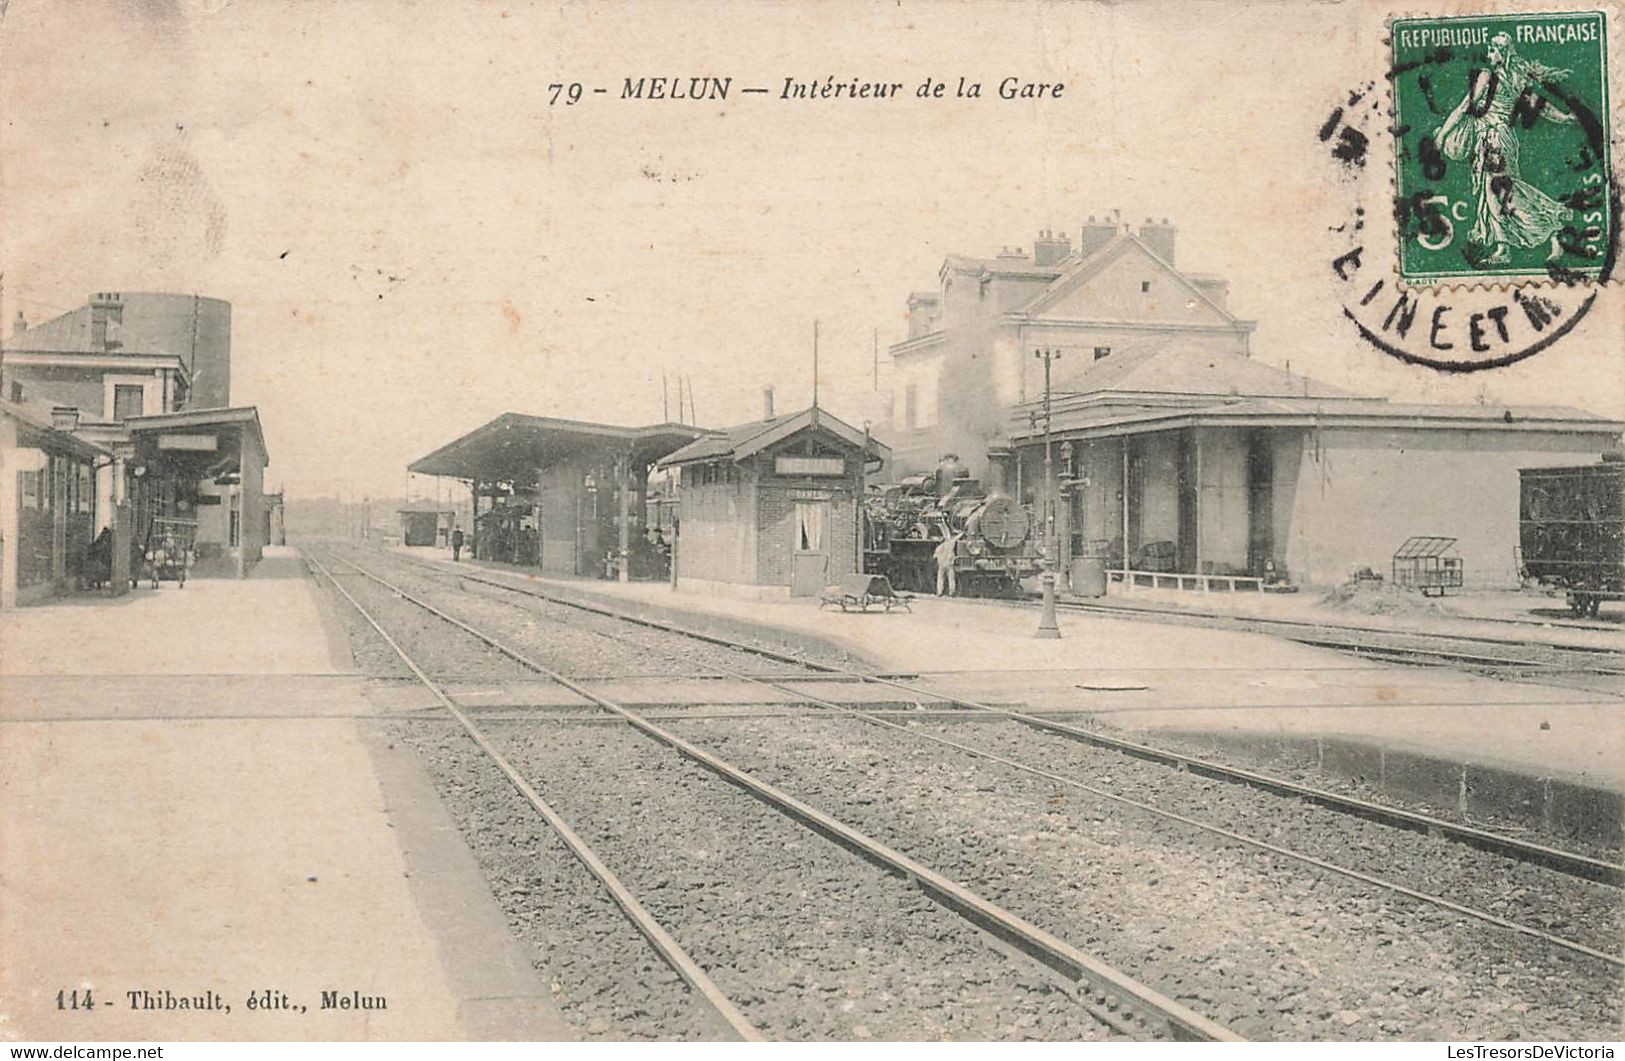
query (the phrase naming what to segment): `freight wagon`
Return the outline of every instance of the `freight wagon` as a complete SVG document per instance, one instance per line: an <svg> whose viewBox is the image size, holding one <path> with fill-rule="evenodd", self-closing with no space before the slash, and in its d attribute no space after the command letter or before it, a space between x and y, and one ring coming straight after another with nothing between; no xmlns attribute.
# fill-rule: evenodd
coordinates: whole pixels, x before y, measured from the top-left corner
<svg viewBox="0 0 1625 1061"><path fill-rule="evenodd" d="M1526 578L1566 590L1569 607L1576 616L1597 615L1601 601L1625 599L1625 462L1606 460L1598 464L1570 467L1524 469L1520 471L1520 573Z"/></svg>

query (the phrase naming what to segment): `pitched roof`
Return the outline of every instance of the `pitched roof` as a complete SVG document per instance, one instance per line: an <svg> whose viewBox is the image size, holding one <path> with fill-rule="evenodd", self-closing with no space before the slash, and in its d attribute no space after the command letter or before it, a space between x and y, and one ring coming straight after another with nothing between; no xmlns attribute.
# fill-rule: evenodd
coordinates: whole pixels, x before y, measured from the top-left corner
<svg viewBox="0 0 1625 1061"><path fill-rule="evenodd" d="M116 355L142 353L181 356L174 351L163 348L142 332L136 322L124 323L108 320L106 334L109 341L119 343L115 348L105 351L93 344L91 329L91 306L85 305L31 326L21 332L15 332L5 344L9 347L32 351L57 353L84 352L108 353Z"/></svg>
<svg viewBox="0 0 1625 1061"><path fill-rule="evenodd" d="M1054 278L1062 273L1061 263L1051 266L1039 266L1032 259L1025 256L1013 256L988 258L952 254L945 256L943 268L967 271L978 271L1045 278Z"/></svg>
<svg viewBox="0 0 1625 1061"><path fill-rule="evenodd" d="M809 427L816 427L826 430L856 448L863 448L864 434L823 409L809 408L796 413L748 422L709 433L663 458L658 464L663 467L725 458L740 460L752 455L781 440ZM891 449L871 436L868 441L870 453L884 457Z"/></svg>
<svg viewBox="0 0 1625 1061"><path fill-rule="evenodd" d="M1131 250L1137 250L1181 286L1193 298L1206 304L1227 320L1236 320L1234 314L1213 300L1204 289L1192 281L1198 275L1211 282L1220 279L1209 274L1185 274L1162 258L1134 232L1125 231L1120 233L1100 250L1084 259L1074 255L1062 261L1054 279L1046 288L1011 311L1020 314L1028 314L1036 312L1051 302L1087 283L1118 257Z"/></svg>

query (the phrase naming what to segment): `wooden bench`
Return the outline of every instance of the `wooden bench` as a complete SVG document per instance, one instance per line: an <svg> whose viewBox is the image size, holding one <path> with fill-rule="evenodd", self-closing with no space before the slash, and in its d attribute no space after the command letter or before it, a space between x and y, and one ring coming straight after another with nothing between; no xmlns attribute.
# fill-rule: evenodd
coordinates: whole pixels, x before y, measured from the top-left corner
<svg viewBox="0 0 1625 1061"><path fill-rule="evenodd" d="M844 612L854 608L865 613L870 605L880 605L887 613L895 607L911 612L912 594L899 594L891 585L888 576L858 573L843 575L839 583L826 587L820 597L820 606L837 605Z"/></svg>

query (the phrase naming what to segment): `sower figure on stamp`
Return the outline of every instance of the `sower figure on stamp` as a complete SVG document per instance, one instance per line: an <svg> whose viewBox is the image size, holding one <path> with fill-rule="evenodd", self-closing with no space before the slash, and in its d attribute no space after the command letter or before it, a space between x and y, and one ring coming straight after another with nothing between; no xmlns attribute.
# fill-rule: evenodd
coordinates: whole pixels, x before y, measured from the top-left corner
<svg viewBox="0 0 1625 1061"><path fill-rule="evenodd" d="M937 569L936 595L943 596L945 591L950 596L957 595L956 575L954 564L957 543L960 536L956 533L949 533L947 537L939 544L933 554Z"/></svg>
<svg viewBox="0 0 1625 1061"><path fill-rule="evenodd" d="M451 543L454 561L460 561L460 555L464 542L464 531L459 527L454 527L451 533Z"/></svg>
<svg viewBox="0 0 1625 1061"><path fill-rule="evenodd" d="M1574 214L1560 202L1520 178L1519 143L1513 123L1515 117L1530 113L1555 123L1570 124L1576 119L1535 94L1543 84L1562 80L1571 73L1519 57L1507 33L1493 35L1487 49L1489 71L1473 70L1467 93L1433 135L1442 155L1454 161L1470 160L1476 214L1469 238L1491 251L1484 264L1500 264L1509 261L1508 243L1527 248L1552 241L1551 261L1563 252L1555 235Z"/></svg>

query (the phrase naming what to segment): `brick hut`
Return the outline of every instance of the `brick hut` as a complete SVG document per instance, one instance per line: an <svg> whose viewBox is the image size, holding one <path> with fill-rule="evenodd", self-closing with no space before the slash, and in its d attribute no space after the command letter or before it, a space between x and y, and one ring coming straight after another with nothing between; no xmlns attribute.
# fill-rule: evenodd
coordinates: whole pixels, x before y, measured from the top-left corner
<svg viewBox="0 0 1625 1061"><path fill-rule="evenodd" d="M877 470L890 449L816 406L789 415L773 416L769 405L763 419L709 434L666 456L658 466L680 470L676 572L678 588L728 592L751 597L813 596L844 574L859 570L861 544L857 506L863 494L865 472Z"/></svg>

